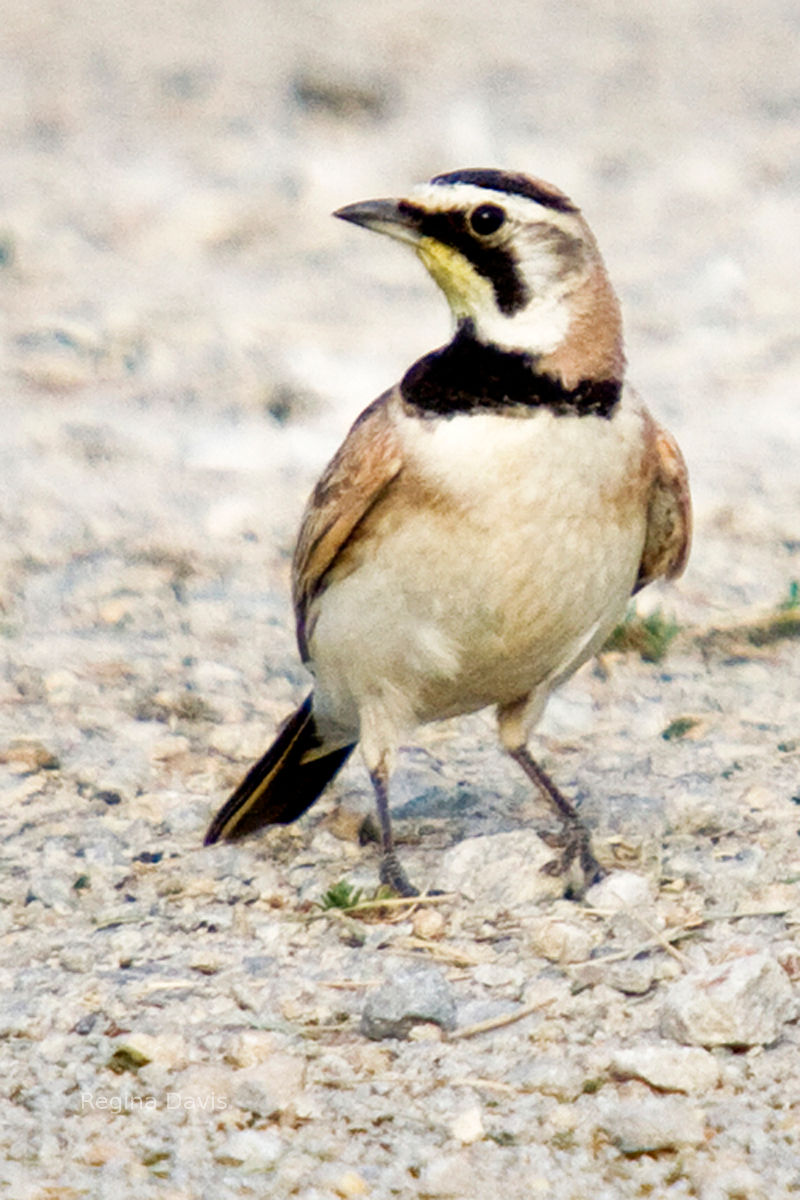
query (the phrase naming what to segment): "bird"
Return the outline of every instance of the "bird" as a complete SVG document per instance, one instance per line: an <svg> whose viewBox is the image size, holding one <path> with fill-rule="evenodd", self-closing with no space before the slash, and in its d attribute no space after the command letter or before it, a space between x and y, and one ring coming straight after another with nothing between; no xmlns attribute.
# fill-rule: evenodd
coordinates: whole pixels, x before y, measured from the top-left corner
<svg viewBox="0 0 800 1200"><path fill-rule="evenodd" d="M627 381L620 306L590 227L579 208L558 187L527 174L495 168L467 168L439 174L397 199L368 200L341 207L332 215L411 246L445 296L453 315L452 339L423 357L360 414L319 480L306 506L293 558L292 589L299 653L313 678L313 688L211 821L204 843L240 838L266 825L291 823L308 810L359 744L375 795L381 844L380 882L402 897L418 895L397 854L390 812L390 779L400 750L424 724L494 707L500 742L560 818L559 855L546 869L566 873L579 862L584 888L604 875L578 810L537 762L527 744L552 691L602 648L638 590L659 577L674 578L685 569L691 539L691 503L686 465L675 439L653 417Z"/></svg>

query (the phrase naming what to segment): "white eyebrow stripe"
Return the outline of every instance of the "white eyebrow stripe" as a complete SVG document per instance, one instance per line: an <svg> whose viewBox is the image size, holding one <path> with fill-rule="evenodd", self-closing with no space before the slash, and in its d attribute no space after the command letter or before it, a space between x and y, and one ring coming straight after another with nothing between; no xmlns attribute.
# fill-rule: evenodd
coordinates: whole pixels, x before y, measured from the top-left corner
<svg viewBox="0 0 800 1200"><path fill-rule="evenodd" d="M423 184L412 189L407 198L410 203L419 205L431 212L446 211L456 208L468 210L481 204L490 203L496 204L504 210L511 221L523 224L535 222L537 218L559 227L573 227L578 210L560 211L527 197L477 186L473 184L456 183L452 184Z"/></svg>

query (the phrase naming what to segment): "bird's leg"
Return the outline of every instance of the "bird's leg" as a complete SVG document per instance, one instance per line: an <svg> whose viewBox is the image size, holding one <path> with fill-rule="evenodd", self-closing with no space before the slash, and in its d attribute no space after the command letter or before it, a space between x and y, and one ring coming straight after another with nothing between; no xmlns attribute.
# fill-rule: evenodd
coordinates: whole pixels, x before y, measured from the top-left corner
<svg viewBox="0 0 800 1200"><path fill-rule="evenodd" d="M379 873L380 881L402 897L411 897L419 895L419 891L410 882L396 854L389 808L388 787L388 772L383 762L374 770L370 770L370 777L374 789L381 831L382 849L383 853Z"/></svg>
<svg viewBox="0 0 800 1200"><path fill-rule="evenodd" d="M577 857L588 886L604 877L605 872L592 853L589 831L581 820L575 807L561 792L547 774L533 758L525 745L508 749L511 756L556 809L561 819L565 836L565 843L561 859L549 867L553 874L566 872Z"/></svg>

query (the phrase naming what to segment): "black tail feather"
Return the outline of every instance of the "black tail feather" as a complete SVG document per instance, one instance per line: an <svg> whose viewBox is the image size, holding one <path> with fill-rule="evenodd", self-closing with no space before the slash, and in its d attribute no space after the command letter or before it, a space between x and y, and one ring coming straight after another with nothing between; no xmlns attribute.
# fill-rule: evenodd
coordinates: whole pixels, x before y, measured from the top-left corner
<svg viewBox="0 0 800 1200"><path fill-rule="evenodd" d="M266 753L252 768L214 817L204 838L204 844L209 845L221 839L231 840L240 838L266 825L290 823L299 817L313 804L329 781L336 775L354 749L355 743L325 751L324 744L317 731L312 710L312 694L287 721Z"/></svg>

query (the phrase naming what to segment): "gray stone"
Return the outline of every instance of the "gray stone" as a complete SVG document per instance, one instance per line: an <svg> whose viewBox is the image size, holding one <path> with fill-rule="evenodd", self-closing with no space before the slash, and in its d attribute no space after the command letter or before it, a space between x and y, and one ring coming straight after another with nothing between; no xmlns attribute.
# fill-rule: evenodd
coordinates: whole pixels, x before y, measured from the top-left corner
<svg viewBox="0 0 800 1200"><path fill-rule="evenodd" d="M632 958L610 964L606 971L604 982L616 990L628 995L642 995L647 993L653 985L655 969L652 959L648 958Z"/></svg>
<svg viewBox="0 0 800 1200"><path fill-rule="evenodd" d="M779 1038L783 1025L797 1016L798 1004L787 975L769 954L759 953L708 966L687 976L670 986L665 1000L660 1025L662 1035L690 1045L711 1046L723 1045L736 1046L770 1045Z"/></svg>
<svg viewBox="0 0 800 1200"><path fill-rule="evenodd" d="M433 968L419 967L399 970L368 997L361 1019L361 1032L370 1039L405 1038L413 1026L420 1023L433 1023L449 1031L456 1025L456 1005L449 985L440 971Z"/></svg>

